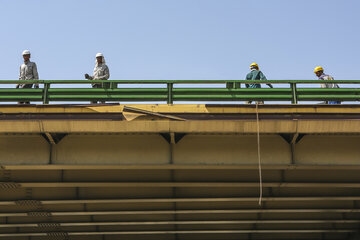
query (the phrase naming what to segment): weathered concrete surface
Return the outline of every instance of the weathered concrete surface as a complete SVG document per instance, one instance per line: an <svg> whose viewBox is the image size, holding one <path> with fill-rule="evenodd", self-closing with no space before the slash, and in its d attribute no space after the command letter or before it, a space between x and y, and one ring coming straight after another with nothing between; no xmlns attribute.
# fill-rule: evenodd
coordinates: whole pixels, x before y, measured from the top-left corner
<svg viewBox="0 0 360 240"><path fill-rule="evenodd" d="M3 134L0 137L0 165L17 165L26 164L30 165L49 164L49 154L50 149L49 145L46 141L41 135L37 134L31 135L27 134L23 135Z"/></svg>

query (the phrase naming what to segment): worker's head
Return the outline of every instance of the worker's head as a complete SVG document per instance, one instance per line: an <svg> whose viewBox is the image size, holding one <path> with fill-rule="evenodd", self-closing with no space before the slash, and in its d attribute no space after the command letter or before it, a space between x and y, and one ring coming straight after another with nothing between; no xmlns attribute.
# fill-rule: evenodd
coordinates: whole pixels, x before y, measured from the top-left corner
<svg viewBox="0 0 360 240"><path fill-rule="evenodd" d="M321 66L319 66L314 69L314 73L315 73L317 77L319 77L323 74L324 70Z"/></svg>
<svg viewBox="0 0 360 240"><path fill-rule="evenodd" d="M102 53L97 53L96 56L97 63L99 64L103 63L103 59L104 57Z"/></svg>
<svg viewBox="0 0 360 240"><path fill-rule="evenodd" d="M100 63L98 64L102 63L102 57L96 57L97 63Z"/></svg>
<svg viewBox="0 0 360 240"><path fill-rule="evenodd" d="M250 65L250 69L253 70L254 69L259 70L259 67L257 63L253 63Z"/></svg>
<svg viewBox="0 0 360 240"><path fill-rule="evenodd" d="M31 54L29 50L24 50L22 53L23 58L25 62L28 61L29 61Z"/></svg>

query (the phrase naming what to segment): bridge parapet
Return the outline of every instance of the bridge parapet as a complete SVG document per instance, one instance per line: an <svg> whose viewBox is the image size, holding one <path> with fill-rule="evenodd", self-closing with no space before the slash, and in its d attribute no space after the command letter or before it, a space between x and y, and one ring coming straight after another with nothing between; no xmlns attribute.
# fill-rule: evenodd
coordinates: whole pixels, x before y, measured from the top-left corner
<svg viewBox="0 0 360 240"><path fill-rule="evenodd" d="M328 101L357 102L360 98L360 89L356 87L360 84L360 80L333 80L329 81L309 80L273 80L261 81L257 80L253 81L247 80L105 80L51 80L29 81L21 81L1 80L0 85L8 87L6 88L0 88L0 102L24 102L28 101L41 102L45 104L59 102L111 101L122 102L131 102L166 103L170 104L178 102L224 102L247 101L268 101L295 104L299 102ZM20 83L35 83L40 84L41 88L37 89L28 88L24 89L9 88L9 84L18 84ZM274 84L276 88L241 88L241 84L244 85L250 83ZM319 88L318 86L325 83L334 83L343 84L347 88ZM94 83L105 84L106 83L111 87L101 88L94 88L84 87Z"/></svg>

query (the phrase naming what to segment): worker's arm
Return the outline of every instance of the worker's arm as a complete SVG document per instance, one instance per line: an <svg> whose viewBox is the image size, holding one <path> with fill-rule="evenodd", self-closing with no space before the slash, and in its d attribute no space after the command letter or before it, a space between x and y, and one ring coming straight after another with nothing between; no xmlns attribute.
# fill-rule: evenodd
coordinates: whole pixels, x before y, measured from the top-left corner
<svg viewBox="0 0 360 240"><path fill-rule="evenodd" d="M260 80L267 80L266 76L260 71ZM267 85L271 88L273 88L272 84L268 83L270 84L265 84Z"/></svg>
<svg viewBox="0 0 360 240"><path fill-rule="evenodd" d="M245 78L245 80L251 80L250 74L247 74ZM249 84L245 83L247 84L245 84L246 88L249 88Z"/></svg>
<svg viewBox="0 0 360 240"><path fill-rule="evenodd" d="M39 80L39 75L37 70L37 66L36 63L33 63L33 69L32 67L33 71L33 76L34 80ZM35 84L35 88L39 88L39 84Z"/></svg>
<svg viewBox="0 0 360 240"><path fill-rule="evenodd" d="M90 74L85 74L85 78L89 80L93 80L93 76L88 75Z"/></svg>
<svg viewBox="0 0 360 240"><path fill-rule="evenodd" d="M20 65L19 78L19 80L22 80L21 67Z"/></svg>
<svg viewBox="0 0 360 240"><path fill-rule="evenodd" d="M19 78L19 80L22 80L21 67L20 65ZM20 84L18 84L17 83L16 88L19 88L20 86Z"/></svg>

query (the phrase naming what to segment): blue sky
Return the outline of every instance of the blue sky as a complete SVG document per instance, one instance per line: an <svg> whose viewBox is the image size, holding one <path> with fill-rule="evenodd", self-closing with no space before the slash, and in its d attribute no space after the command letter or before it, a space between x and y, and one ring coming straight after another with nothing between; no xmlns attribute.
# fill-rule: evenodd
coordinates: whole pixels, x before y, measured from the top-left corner
<svg viewBox="0 0 360 240"><path fill-rule="evenodd" d="M83 74L93 72L95 53L100 52L104 53L113 79L244 79L250 62L257 62L268 79L316 79L312 71L314 67L320 65L336 79L359 79L360 59L360 13L360 0L259 0L255 1L231 0L73 0L50 1L38 0L27 1L21 0L13 1L0 0L1 41L0 80L18 79L19 66L22 62L21 51L28 48L32 53L32 60L37 63L41 79L55 80L62 79L83 79Z"/></svg>

